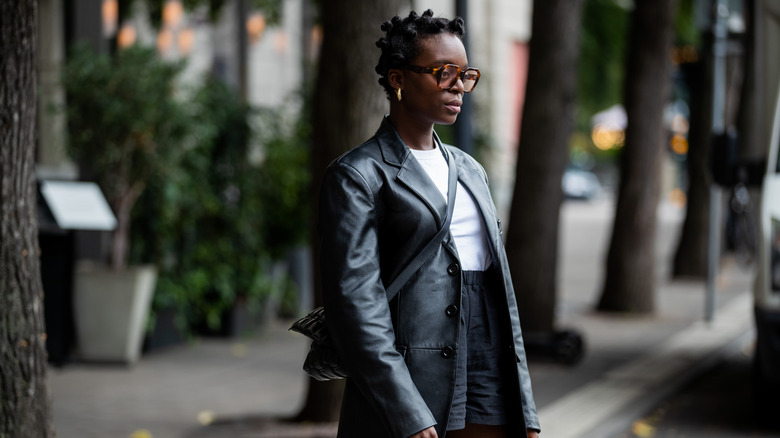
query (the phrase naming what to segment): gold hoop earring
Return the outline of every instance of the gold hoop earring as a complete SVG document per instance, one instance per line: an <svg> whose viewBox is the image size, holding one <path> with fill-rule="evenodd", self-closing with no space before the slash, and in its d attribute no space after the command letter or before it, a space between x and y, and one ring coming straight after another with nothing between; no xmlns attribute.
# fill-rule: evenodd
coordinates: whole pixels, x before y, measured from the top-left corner
<svg viewBox="0 0 780 438"><path fill-rule="evenodd" d="M396 91L397 100L400 101L402 100L402 93L401 88L397 88Z"/></svg>

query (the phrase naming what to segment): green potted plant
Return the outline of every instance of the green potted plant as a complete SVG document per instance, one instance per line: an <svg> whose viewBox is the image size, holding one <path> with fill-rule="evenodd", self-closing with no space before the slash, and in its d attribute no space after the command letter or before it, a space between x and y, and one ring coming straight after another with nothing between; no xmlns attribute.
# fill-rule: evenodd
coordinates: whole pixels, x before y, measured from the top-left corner
<svg viewBox="0 0 780 438"><path fill-rule="evenodd" d="M173 339L196 335L236 335L252 330L277 313L281 300L288 304L280 295L289 290L284 263L289 249L305 240L308 209L306 205L309 174L306 135L306 125L293 117L294 111L252 108L231 88L219 80L209 77L195 90L189 103L196 121L191 144L168 174L149 179L150 190L139 200L146 215L136 215L133 221L133 257L140 260L154 260L160 268L160 275L152 309L156 317L148 339L150 348L167 345ZM178 333L163 330L171 327L170 318L175 320Z"/></svg>
<svg viewBox="0 0 780 438"><path fill-rule="evenodd" d="M76 46L71 51L62 76L67 95L68 145L70 153L85 171L84 176L98 183L117 217L117 227L113 233L109 266L81 262L77 264L74 292L74 307L80 355L86 359L134 363L138 358L151 299L156 282L157 270L153 265L129 266L128 261L131 217L137 200L143 193L149 179L166 171L185 145L190 120L183 106L175 97L175 80L182 66L161 61L153 49L135 46L122 50L114 56L96 54L86 46Z"/></svg>
<svg viewBox="0 0 780 438"><path fill-rule="evenodd" d="M265 316L277 315L290 317L299 314L298 306L306 299L300 295L304 290L299 289L288 275L293 263L305 263L302 259L307 253L304 246L308 243L310 218L309 195L311 174L309 162L311 145L310 138L311 127L308 121L308 110L305 104L295 117L290 117L291 110L261 110L258 119L259 136L263 145L264 157L257 180L261 202L266 208L262 217L265 236L265 246L274 264L274 286L266 302Z"/></svg>
<svg viewBox="0 0 780 438"><path fill-rule="evenodd" d="M249 124L252 110L234 90L216 78L208 77L192 92L189 106L194 121L192 142L169 173L152 178L148 183L156 189L146 192L139 202L152 214L148 216L136 215L133 222L135 240L133 258L154 260L160 268L160 277L152 308L156 316L174 318L179 331L185 336L192 334L221 335L236 334L236 311L257 313L262 300L269 290L268 275L268 259L262 222L265 213L259 192L262 169L259 163L250 159L249 149L253 132Z"/></svg>

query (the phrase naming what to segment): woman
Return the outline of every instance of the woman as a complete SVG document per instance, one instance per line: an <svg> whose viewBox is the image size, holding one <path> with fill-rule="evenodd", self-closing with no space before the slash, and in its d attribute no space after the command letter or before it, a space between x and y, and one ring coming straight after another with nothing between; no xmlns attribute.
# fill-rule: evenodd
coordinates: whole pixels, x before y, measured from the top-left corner
<svg viewBox="0 0 780 438"><path fill-rule="evenodd" d="M468 63L461 37L464 33L463 19L434 18L430 9L420 16L413 12L405 19L396 16L381 27L387 34L376 43L382 51L376 70L390 100L390 110L373 138L334 161L327 169L321 190L319 228L322 244L322 270L323 292L329 333L350 374L346 384L339 427L339 437L396 437L400 438L465 437L537 437L539 426L529 378L515 299L502 241L500 224L490 194L484 169L468 155L439 141L432 125L455 123L465 93L472 92L480 76ZM450 231L428 260L388 304L384 289L441 228L447 214L448 166L457 166L458 181Z"/></svg>

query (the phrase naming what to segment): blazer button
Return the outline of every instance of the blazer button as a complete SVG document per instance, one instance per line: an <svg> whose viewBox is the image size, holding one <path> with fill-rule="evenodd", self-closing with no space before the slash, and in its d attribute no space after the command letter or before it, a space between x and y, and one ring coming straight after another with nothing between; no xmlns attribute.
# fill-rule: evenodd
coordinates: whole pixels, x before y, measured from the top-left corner
<svg viewBox="0 0 780 438"><path fill-rule="evenodd" d="M441 356L444 358L449 358L453 356L454 352L454 351L453 347L449 346L445 346L447 347L442 348L441 352Z"/></svg>
<svg viewBox="0 0 780 438"><path fill-rule="evenodd" d="M456 315L457 314L458 308L455 304L448 306L445 311L446 316L448 317L452 317Z"/></svg>
<svg viewBox="0 0 780 438"><path fill-rule="evenodd" d="M447 271L449 275L453 276L457 274L459 274L458 273L460 269L458 264L456 263L452 263L452 264L448 266Z"/></svg>

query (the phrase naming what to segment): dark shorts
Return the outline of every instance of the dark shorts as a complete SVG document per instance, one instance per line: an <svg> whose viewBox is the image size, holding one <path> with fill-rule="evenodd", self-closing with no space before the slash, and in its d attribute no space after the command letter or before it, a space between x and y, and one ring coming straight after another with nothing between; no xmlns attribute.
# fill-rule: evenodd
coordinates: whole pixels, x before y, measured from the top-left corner
<svg viewBox="0 0 780 438"><path fill-rule="evenodd" d="M508 424L508 405L503 392L508 371L506 353L502 347L506 343L502 342L501 317L505 305L504 298L496 293L500 288L494 286L496 277L492 269L487 271L463 271L463 290L461 302L461 325L457 353L458 364L454 396L446 430L464 429L466 423L489 425L501 425Z"/></svg>

